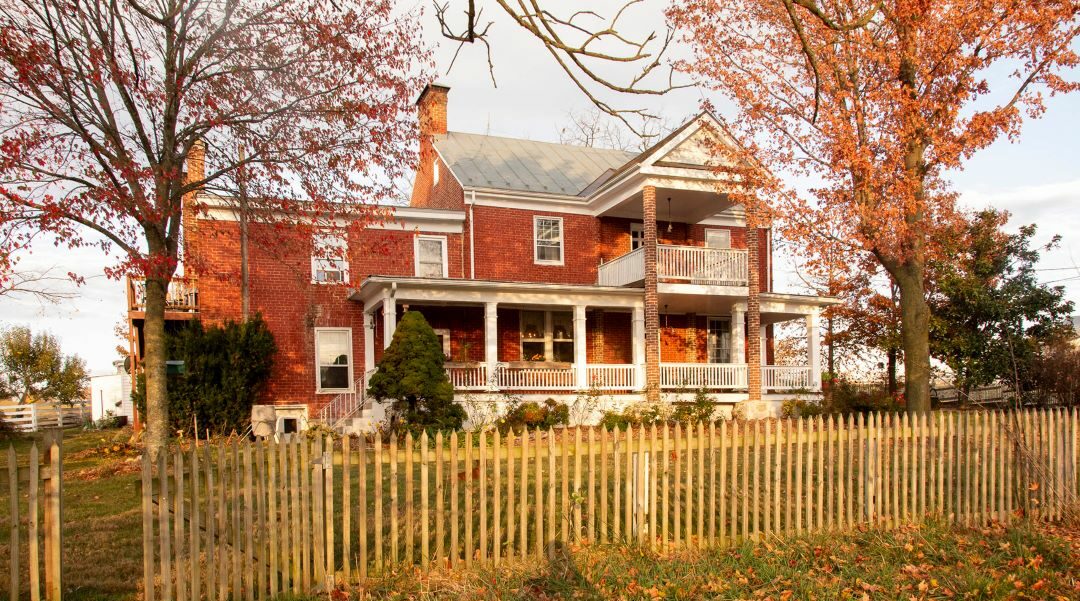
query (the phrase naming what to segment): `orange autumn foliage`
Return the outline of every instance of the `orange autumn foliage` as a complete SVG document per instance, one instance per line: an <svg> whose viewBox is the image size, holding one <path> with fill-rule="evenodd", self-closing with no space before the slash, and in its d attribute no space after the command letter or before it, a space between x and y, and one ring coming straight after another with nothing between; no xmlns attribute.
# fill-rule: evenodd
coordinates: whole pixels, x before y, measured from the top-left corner
<svg viewBox="0 0 1080 601"><path fill-rule="evenodd" d="M870 260L884 268L899 288L907 399L912 410L929 409L929 308L926 301L926 267L943 253L941 244L961 219L946 174L1002 136L1017 138L1024 117L1037 117L1044 112L1044 95L1074 91L1078 84L1062 76L1080 63L1073 43L1080 32L1080 5L1072 0L965 0L947 3L928 0L687 0L674 3L668 15L694 50L682 68L732 101L738 114L730 123L732 132L762 169L754 180L756 210L777 220L783 234L808 255L810 267L821 272ZM776 174L813 181L808 198L796 194Z"/></svg>

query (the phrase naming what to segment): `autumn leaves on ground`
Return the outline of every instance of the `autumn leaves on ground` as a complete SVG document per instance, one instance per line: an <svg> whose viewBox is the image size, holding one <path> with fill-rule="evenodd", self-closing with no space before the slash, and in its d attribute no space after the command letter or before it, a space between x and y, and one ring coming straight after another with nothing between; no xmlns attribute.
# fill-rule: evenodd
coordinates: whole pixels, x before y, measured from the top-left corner
<svg viewBox="0 0 1080 601"><path fill-rule="evenodd" d="M1080 590L1080 529L1036 527L1020 523L1010 528L992 527L981 530L954 529L938 524L889 531L869 530L768 541L735 549L700 551L641 552L631 547L574 546L556 549L552 561L516 563L494 570L436 573L425 577L410 569L370 583L363 588L334 595L346 599L698 599L702 598L779 600L796 599L1078 599ZM127 431L69 433L65 439L65 600L137 599L141 568L141 538L136 490L137 449L126 444ZM7 573L9 545L0 545L0 573ZM0 517L0 529L8 532L7 513ZM2 490L0 503L7 504L6 490Z"/></svg>

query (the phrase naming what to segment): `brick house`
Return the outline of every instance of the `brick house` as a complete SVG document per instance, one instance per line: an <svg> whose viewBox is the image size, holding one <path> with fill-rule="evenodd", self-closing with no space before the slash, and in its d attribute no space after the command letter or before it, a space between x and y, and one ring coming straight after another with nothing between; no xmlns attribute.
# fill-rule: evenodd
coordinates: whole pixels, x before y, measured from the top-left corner
<svg viewBox="0 0 1080 601"><path fill-rule="evenodd" d="M699 115L645 152L634 153L447 131L447 88L431 84L418 99L421 157L409 206L391 207L392 218L330 243L341 251L337 261L308 256L272 257L250 249L251 305L267 319L280 349L266 398L278 415L366 425L381 418L381 407L363 399L365 376L373 370L403 310L421 311L442 339L449 376L462 402L492 408L512 397L571 399L586 390L598 391L607 405L616 406L644 399L673 401L704 387L716 401L730 406L745 402L752 415L776 410L780 400L821 390L818 313L835 299L774 292L771 230L748 231L744 212L725 195L723 177L707 166L708 146L724 130L709 113ZM240 292L235 280L202 276L199 281L174 282L168 319L220 320L240 317ZM238 271L237 220L229 209L219 208L185 222L185 237L225 273ZM805 365L774 365L772 325L789 320L805 320L808 352ZM138 284L129 288L133 349L138 356L140 315ZM203 169L197 158L188 169Z"/></svg>

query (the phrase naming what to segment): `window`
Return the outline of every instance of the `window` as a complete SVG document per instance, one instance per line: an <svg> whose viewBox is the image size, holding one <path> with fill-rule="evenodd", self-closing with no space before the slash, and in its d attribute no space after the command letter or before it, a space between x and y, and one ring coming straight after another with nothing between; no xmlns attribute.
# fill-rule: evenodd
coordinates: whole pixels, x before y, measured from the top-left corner
<svg viewBox="0 0 1080 601"><path fill-rule="evenodd" d="M705 231L705 245L710 248L727 249L731 249L731 231L726 229L709 229Z"/></svg>
<svg viewBox="0 0 1080 601"><path fill-rule="evenodd" d="M731 325L730 320L723 318L709 318L707 334L708 334L708 363L731 363Z"/></svg>
<svg viewBox="0 0 1080 601"><path fill-rule="evenodd" d="M415 258L415 273L417 277L436 278L447 278L447 240L445 236L426 236L422 235L416 237L414 250Z"/></svg>
<svg viewBox="0 0 1080 601"><path fill-rule="evenodd" d="M544 264L563 265L563 242L562 231L563 219L556 217L534 217L534 261L538 264Z"/></svg>
<svg viewBox="0 0 1080 601"><path fill-rule="evenodd" d="M572 312L532 311L521 311L520 317L521 329L521 355L523 361L548 361L574 363L574 333Z"/></svg>
<svg viewBox="0 0 1080 601"><path fill-rule="evenodd" d="M434 328L433 330L436 336L439 340L440 345L443 350L444 357L449 361L451 357L451 353L450 330L447 328Z"/></svg>
<svg viewBox="0 0 1080 601"><path fill-rule="evenodd" d="M352 391L352 333L350 328L316 328L315 332L317 393L335 393Z"/></svg>
<svg viewBox="0 0 1080 601"><path fill-rule="evenodd" d="M644 242L643 223L630 223L631 251L635 250L644 246Z"/></svg>
<svg viewBox="0 0 1080 601"><path fill-rule="evenodd" d="M347 239L342 235L329 232L320 232L313 237L311 262L313 283L348 283Z"/></svg>

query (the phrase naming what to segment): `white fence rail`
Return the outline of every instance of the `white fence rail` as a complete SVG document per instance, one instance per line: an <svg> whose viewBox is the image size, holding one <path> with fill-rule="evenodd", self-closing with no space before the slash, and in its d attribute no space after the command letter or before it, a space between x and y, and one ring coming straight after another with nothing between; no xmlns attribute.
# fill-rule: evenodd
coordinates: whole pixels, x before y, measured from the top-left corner
<svg viewBox="0 0 1080 601"><path fill-rule="evenodd" d="M601 390L631 390L635 388L635 366L631 364L596 364L587 366L587 381L589 386Z"/></svg>
<svg viewBox="0 0 1080 601"><path fill-rule="evenodd" d="M772 390L786 390L811 389L811 375L809 366L762 366L763 387Z"/></svg>
<svg viewBox="0 0 1080 601"><path fill-rule="evenodd" d="M662 245L658 247L658 260L657 267L658 277L666 279L688 280L692 283L716 285L743 286L747 285L748 264L747 259L747 251L742 249L720 249L701 247Z"/></svg>
<svg viewBox="0 0 1080 601"><path fill-rule="evenodd" d="M643 280L645 274L644 247L639 248L599 266L598 271L598 285L605 286L623 286Z"/></svg>
<svg viewBox="0 0 1080 601"><path fill-rule="evenodd" d="M697 388L704 387L712 389L745 389L747 385L747 366L743 364L683 363L662 363L660 367L661 389L686 388Z"/></svg>
<svg viewBox="0 0 1080 601"><path fill-rule="evenodd" d="M25 432L36 432L44 429L73 427L85 424L91 417L91 411L88 403L77 403L73 405L65 405L49 403L31 403L14 405L0 405L0 419L11 425L17 430Z"/></svg>
<svg viewBox="0 0 1080 601"><path fill-rule="evenodd" d="M455 390L482 390L488 388L488 383L487 366L483 364L475 365L451 365L447 364L445 368L451 383Z"/></svg>
<svg viewBox="0 0 1080 601"><path fill-rule="evenodd" d="M518 367L504 364L499 366L496 379L496 384L499 388L511 390L572 390L576 388L576 369L572 367Z"/></svg>

